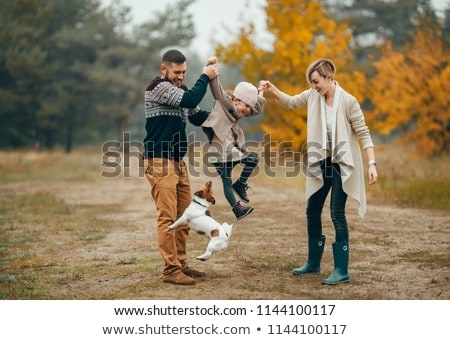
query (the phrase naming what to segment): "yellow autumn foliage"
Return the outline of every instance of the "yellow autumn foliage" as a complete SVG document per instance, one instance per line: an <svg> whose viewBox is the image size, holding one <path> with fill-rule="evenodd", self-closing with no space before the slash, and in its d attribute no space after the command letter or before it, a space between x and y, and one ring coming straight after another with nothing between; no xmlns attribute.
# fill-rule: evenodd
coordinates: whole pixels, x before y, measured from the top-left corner
<svg viewBox="0 0 450 340"><path fill-rule="evenodd" d="M216 45L216 53L222 62L232 65L238 65L245 79L256 84L263 79L269 79L287 94L296 94L309 87L305 77L305 73L308 66L313 60L323 57L331 58L335 63L338 70L338 81L341 76L346 88L348 80L352 88L361 89L362 85L355 82L365 81L359 74L353 77L349 75L345 76L353 64L354 57L349 46L352 37L348 26L338 23L328 16L325 8L319 0L268 0L266 8L268 30L274 36L273 45L268 49L264 49L257 46L254 36L254 29L252 25L241 30L236 40L228 45ZM287 110L282 108L269 94L265 110L265 115L260 126L264 132L270 134L272 139L280 142L287 141L295 148L299 150L306 140L306 110Z"/></svg>
<svg viewBox="0 0 450 340"><path fill-rule="evenodd" d="M450 97L447 92L450 85L450 53L437 30L433 29L417 31L413 41L403 53L394 51L389 41L382 49L382 56L380 60L373 62L377 73L370 81L370 97L374 107L368 114L368 119L379 133L385 135L398 134L402 142L415 144L418 152L427 157L447 152L449 148L450 138Z"/></svg>
<svg viewBox="0 0 450 340"><path fill-rule="evenodd" d="M396 51L388 40L381 48L381 58L371 60L366 69L374 68L376 74L369 79L367 75L355 69L354 53L350 47L353 40L350 27L329 16L322 2L317 0L267 0L265 9L267 17L267 29L273 37L273 45L263 48L258 45L252 23L242 28L235 40L228 45L220 44L216 45L216 53L223 63L238 66L244 79L256 84L263 79L267 79L274 83L279 89L291 95L295 95L308 88L305 72L309 64L315 59L324 57L332 59L337 68L336 79L343 88L356 97L359 102L370 108L365 110L366 119L370 129L376 135L397 136L406 143L414 142L423 156L431 156L448 151L450 143L450 97L447 92L450 87L450 51L436 26L425 26L416 32L413 42L402 51ZM264 132L271 135L271 139L300 150L306 139L306 110L286 110L268 95L261 127Z"/></svg>

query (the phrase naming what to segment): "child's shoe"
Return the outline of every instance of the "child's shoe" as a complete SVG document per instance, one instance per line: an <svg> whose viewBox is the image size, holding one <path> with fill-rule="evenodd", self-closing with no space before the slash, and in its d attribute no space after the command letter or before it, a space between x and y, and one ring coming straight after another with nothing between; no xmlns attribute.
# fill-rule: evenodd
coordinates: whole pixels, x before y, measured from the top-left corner
<svg viewBox="0 0 450 340"><path fill-rule="evenodd" d="M244 183L238 180L232 186L234 190L239 196L242 200L243 202L248 203L249 201L249 199L247 195L247 190L250 188L247 183Z"/></svg>
<svg viewBox="0 0 450 340"><path fill-rule="evenodd" d="M252 212L254 210L253 207L245 207L240 204L240 202L237 202L235 206L232 209L233 212L238 220L242 219Z"/></svg>

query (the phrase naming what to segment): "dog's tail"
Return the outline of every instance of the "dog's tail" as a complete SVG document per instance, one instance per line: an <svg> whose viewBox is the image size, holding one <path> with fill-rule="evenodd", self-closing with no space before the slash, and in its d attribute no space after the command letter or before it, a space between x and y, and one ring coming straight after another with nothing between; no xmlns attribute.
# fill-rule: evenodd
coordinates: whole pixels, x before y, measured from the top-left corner
<svg viewBox="0 0 450 340"><path fill-rule="evenodd" d="M231 224L231 225L225 222L222 225L222 226L224 229L228 237L230 237L232 233L233 228L233 224Z"/></svg>

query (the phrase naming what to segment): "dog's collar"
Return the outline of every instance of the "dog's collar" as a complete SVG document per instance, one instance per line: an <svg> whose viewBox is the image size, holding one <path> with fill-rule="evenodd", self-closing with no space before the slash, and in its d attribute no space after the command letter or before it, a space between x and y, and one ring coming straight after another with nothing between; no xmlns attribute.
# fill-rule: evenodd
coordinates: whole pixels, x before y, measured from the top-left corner
<svg viewBox="0 0 450 340"><path fill-rule="evenodd" d="M201 203L194 199L191 201L197 204L198 204L203 207L207 208L209 207Z"/></svg>

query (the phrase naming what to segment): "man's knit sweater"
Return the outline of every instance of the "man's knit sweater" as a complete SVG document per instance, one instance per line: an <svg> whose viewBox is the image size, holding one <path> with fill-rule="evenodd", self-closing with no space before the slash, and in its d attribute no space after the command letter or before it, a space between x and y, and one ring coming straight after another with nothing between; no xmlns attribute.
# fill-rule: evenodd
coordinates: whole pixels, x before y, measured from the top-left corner
<svg viewBox="0 0 450 340"><path fill-rule="evenodd" d="M177 87L167 80L157 77L150 82L145 91L145 104L146 130L147 134L144 140L144 158L166 158L178 161L182 159L187 151L186 119L196 126L200 126L207 117L209 112L198 109L199 104L206 92L209 80L208 75L202 74L190 90L184 85Z"/></svg>

